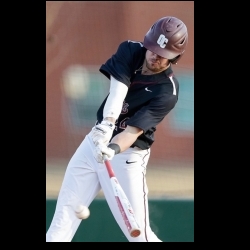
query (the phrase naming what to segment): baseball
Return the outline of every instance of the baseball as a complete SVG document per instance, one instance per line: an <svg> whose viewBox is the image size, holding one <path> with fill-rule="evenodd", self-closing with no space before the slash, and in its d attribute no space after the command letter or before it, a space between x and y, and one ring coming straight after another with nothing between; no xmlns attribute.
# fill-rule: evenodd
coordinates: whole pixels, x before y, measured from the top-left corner
<svg viewBox="0 0 250 250"><path fill-rule="evenodd" d="M89 217L90 213L90 212L87 206L82 205L78 205L75 210L76 217L80 219L87 219Z"/></svg>

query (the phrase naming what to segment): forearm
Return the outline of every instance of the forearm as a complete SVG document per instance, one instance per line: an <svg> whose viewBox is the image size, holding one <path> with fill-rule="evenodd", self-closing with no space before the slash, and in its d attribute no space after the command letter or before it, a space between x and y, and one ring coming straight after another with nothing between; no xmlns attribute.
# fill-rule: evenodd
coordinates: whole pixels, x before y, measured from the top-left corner
<svg viewBox="0 0 250 250"><path fill-rule="evenodd" d="M103 120L111 122L114 124L115 124L116 119L112 117L105 117Z"/></svg>
<svg viewBox="0 0 250 250"><path fill-rule="evenodd" d="M92 128L92 132L91 136L93 141L95 145L102 143L106 145L108 144L112 136L115 125L116 120L119 116L121 112L124 99L127 93L128 89L126 85L121 82L117 81L116 79L111 76L110 88L110 92L105 104L103 112L103 121L100 122L102 123L97 124Z"/></svg>
<svg viewBox="0 0 250 250"><path fill-rule="evenodd" d="M119 116L121 112L123 103L124 100L128 90L128 87L124 84L123 83L118 81L114 78L111 75L110 88L110 92L105 104L104 108L103 113L104 120L107 120L113 123L115 123L116 120Z"/></svg>
<svg viewBox="0 0 250 250"><path fill-rule="evenodd" d="M120 152L122 152L129 148L136 140L140 134L141 135L143 132L144 131L140 129L135 127L127 126L125 130L114 137L111 141L111 143L115 143L115 144L119 145L120 149Z"/></svg>

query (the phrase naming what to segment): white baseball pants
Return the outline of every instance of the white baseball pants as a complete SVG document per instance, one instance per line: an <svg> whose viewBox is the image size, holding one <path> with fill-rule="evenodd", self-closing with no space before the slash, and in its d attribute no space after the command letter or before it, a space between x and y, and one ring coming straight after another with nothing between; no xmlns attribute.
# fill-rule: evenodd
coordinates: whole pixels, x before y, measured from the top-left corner
<svg viewBox="0 0 250 250"><path fill-rule="evenodd" d="M108 174L105 165L97 162L94 157L95 147L90 136L91 131L82 142L70 160L68 164L59 194L55 211L51 224L46 234L46 242L71 242L80 224L81 220L75 216L74 209L78 204L82 204L88 207L95 198L100 190L102 189L110 209L115 219L129 242L161 242L151 229L149 221L148 200L148 189L145 176L146 174L146 168L150 154L150 149L142 150L136 147L127 150L119 154L115 155L111 162L113 169L118 180L129 200L134 210L135 215L142 231L140 236L136 238L130 236L118 208ZM125 162L135 162L129 164Z"/></svg>

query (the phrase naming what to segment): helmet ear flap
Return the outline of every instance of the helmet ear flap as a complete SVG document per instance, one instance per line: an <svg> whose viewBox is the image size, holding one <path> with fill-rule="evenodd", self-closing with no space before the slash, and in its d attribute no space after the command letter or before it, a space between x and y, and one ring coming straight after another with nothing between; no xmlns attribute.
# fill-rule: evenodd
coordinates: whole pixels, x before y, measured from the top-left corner
<svg viewBox="0 0 250 250"><path fill-rule="evenodd" d="M177 64L177 62L180 58L182 55L181 53L180 55L179 55L172 59L169 59L169 62L172 64Z"/></svg>

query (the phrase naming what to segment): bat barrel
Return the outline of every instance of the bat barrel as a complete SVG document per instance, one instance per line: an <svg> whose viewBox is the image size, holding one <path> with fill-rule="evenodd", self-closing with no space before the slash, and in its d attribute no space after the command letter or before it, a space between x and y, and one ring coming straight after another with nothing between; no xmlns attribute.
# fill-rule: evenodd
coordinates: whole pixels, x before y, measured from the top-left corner
<svg viewBox="0 0 250 250"><path fill-rule="evenodd" d="M115 198L122 217L131 237L138 237L141 233L137 222L136 221L132 207L127 197L119 183L116 177L110 162L107 157L108 156L104 155L104 162L106 166L106 168L110 177L111 184L113 188Z"/></svg>

